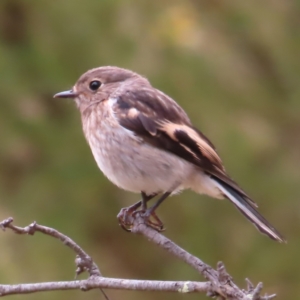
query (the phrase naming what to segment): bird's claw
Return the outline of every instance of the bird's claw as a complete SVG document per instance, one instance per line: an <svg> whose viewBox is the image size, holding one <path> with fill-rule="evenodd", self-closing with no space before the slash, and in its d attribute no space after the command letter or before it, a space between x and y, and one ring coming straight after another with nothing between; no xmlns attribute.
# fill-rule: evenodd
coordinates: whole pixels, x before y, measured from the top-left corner
<svg viewBox="0 0 300 300"><path fill-rule="evenodd" d="M128 232L131 232L131 230L133 223L132 216L133 212L128 208L122 208L120 212L118 213L117 218L119 222L119 224L122 228L123 229Z"/></svg>
<svg viewBox="0 0 300 300"><path fill-rule="evenodd" d="M131 232L133 224L134 219L138 213L139 214L141 218L142 217L146 225L150 227L159 232L161 232L165 230L164 226L162 222L158 217L155 212L151 212L149 209L145 211L143 210L133 210L129 208L122 208L118 215L117 216L119 223L119 224L125 231L130 232ZM150 220L150 218L152 218L155 220Z"/></svg>
<svg viewBox="0 0 300 300"><path fill-rule="evenodd" d="M161 232L165 230L163 222L161 221L154 211L152 213L151 209L147 209L145 212L141 212L141 216L144 220L147 226L148 226L159 232ZM152 217L154 220L153 222L150 218Z"/></svg>

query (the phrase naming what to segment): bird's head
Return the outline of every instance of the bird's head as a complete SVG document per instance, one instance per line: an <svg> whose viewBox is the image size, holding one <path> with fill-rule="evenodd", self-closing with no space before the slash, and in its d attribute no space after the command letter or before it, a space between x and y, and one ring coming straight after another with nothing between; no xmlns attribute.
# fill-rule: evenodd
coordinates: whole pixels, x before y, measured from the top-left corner
<svg viewBox="0 0 300 300"><path fill-rule="evenodd" d="M129 70L116 67L109 66L105 66L89 70L81 76L71 90L61 92L54 95L54 98L70 98L74 99L77 105L80 109L84 109L88 106L98 103L109 98L113 95L116 97L118 96L117 90L121 88L126 88L127 83L131 83L138 82L142 85L143 83L148 84L147 79Z"/></svg>

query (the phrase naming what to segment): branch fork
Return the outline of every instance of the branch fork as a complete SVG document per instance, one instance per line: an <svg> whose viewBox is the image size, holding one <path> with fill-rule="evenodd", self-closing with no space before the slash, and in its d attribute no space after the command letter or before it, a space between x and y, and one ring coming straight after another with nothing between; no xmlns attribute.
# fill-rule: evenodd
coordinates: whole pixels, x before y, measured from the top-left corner
<svg viewBox="0 0 300 300"><path fill-rule="evenodd" d="M208 297L216 298L222 300L272 300L276 295L270 295L260 296L263 285L260 282L256 287L246 278L247 289L243 290L236 286L232 278L227 272L223 263L218 261L216 270L188 252L160 233L154 230L145 223L141 213L136 213L131 219L132 223L131 232L145 237L151 242L157 245L186 263L193 268L207 280L206 282L183 281L161 281L120 279L103 277L99 268L93 260L80 246L67 236L52 228L41 225L34 222L25 227L21 227L13 225L13 218L8 218L0 222L0 226L3 230L10 229L18 234L24 234L33 235L37 232L45 234L60 240L65 245L71 249L76 255L75 261L76 269L76 277L83 272L88 272L89 276L88 279L62 282L47 282L26 284L4 285L0 285L0 296L15 294L24 294L45 291L76 289L84 291L97 288L103 289L104 288L129 290L152 291L163 291L185 293L205 292ZM108 299L104 292L101 290L106 298Z"/></svg>

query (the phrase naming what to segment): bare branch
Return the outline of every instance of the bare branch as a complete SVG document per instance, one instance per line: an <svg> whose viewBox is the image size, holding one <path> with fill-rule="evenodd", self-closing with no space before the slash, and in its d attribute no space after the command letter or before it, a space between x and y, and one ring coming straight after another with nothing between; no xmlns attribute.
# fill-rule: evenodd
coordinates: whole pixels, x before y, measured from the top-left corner
<svg viewBox="0 0 300 300"><path fill-rule="evenodd" d="M184 293L207 292L210 288L210 282L174 281L160 281L138 280L117 279L113 278L106 278L97 276L93 276L85 280L68 281L35 283L10 285L0 285L0 296L16 294L25 294L45 291L66 290L78 289L84 291L97 288L104 288L128 290L143 291L153 291L176 292Z"/></svg>
<svg viewBox="0 0 300 300"><path fill-rule="evenodd" d="M9 218L0 222L0 227L4 230L8 228L19 234L27 234L32 235L36 232L40 232L60 240L67 246L75 252L77 256L75 261L77 268L76 273L78 274L87 270L90 276L85 280L80 280L60 282L49 282L9 285L0 285L0 296L16 294L25 294L46 291L62 290L79 289L85 291L96 288L104 288L143 291L158 291L186 293L205 292L207 296L219 299L240 300L268 300L272 299L277 295L271 295L259 296L262 289L262 283L259 283L256 288L247 278L248 287L246 291L238 288L234 283L231 276L227 272L223 264L219 262L216 270L189 253L161 234L146 225L140 214L136 213L132 219L132 232L143 235L149 240L185 262L204 276L207 282L175 281L161 281L135 280L108 278L102 277L99 269L90 256L78 245L70 238L54 229L40 225L35 222L23 228L12 224L13 219Z"/></svg>
<svg viewBox="0 0 300 300"><path fill-rule="evenodd" d="M12 224L13 218L11 217L4 220L0 223L0 228L4 229L9 228L18 234L25 234L34 235L35 232L40 232L60 240L62 243L74 251L77 255L75 262L77 266L76 274L79 274L86 270L90 276L102 276L100 271L97 265L93 261L91 257L76 243L72 239L56 230L52 228L40 225L35 222L35 221L29 225L23 228L16 226Z"/></svg>
<svg viewBox="0 0 300 300"><path fill-rule="evenodd" d="M212 295L219 295L226 299L249 300L249 299L258 300L267 300L273 298L265 298L268 297L273 297L277 295L259 297L262 287L262 283L259 283L258 286L250 291L244 291L237 287L234 283L231 276L227 272L222 262L218 263L217 271L210 266L206 264L197 257L194 256L158 232L146 225L141 214L137 213L131 218L132 226L131 231L134 233L140 234L144 236L149 240L185 262L200 273L206 279L212 283Z"/></svg>

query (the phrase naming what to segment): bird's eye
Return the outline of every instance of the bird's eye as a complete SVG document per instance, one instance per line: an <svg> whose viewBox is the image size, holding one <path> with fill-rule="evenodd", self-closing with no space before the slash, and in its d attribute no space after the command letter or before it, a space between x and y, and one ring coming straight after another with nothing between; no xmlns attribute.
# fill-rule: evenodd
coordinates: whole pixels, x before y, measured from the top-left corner
<svg viewBox="0 0 300 300"><path fill-rule="evenodd" d="M90 82L89 87L91 90L95 91L101 86L101 82L97 80L92 81Z"/></svg>

